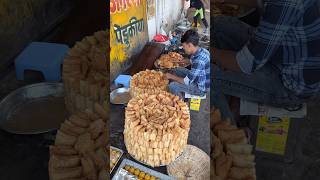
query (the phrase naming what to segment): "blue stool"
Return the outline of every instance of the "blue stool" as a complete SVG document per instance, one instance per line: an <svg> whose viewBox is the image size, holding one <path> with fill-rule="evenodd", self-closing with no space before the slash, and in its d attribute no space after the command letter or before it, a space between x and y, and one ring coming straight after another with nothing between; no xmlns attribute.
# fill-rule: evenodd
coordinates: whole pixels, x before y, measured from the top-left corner
<svg viewBox="0 0 320 180"><path fill-rule="evenodd" d="M119 75L115 80L115 85L117 86L122 85L126 88L129 88L130 84L130 79L131 81L132 76L128 75Z"/></svg>
<svg viewBox="0 0 320 180"><path fill-rule="evenodd" d="M32 42L27 46L19 56L15 59L16 76L18 80L24 80L24 70L33 70L42 72L46 81L61 81L61 66L63 62L65 56L69 49L68 45L51 43L39 42Z"/></svg>

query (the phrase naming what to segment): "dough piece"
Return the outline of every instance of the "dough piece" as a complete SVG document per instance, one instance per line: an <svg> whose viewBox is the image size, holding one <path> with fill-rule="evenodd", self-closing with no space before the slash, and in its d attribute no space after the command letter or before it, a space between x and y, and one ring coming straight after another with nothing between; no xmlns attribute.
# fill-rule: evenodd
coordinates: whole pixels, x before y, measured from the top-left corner
<svg viewBox="0 0 320 180"><path fill-rule="evenodd" d="M215 125L214 130L216 132L220 130L235 130L239 129L235 126L231 126L231 125L230 121L224 120L226 121L222 121Z"/></svg>
<svg viewBox="0 0 320 180"><path fill-rule="evenodd" d="M51 146L49 147L50 151L50 154L63 155L76 155L79 153L71 146Z"/></svg>
<svg viewBox="0 0 320 180"><path fill-rule="evenodd" d="M77 179L82 177L82 167L67 168L55 169L51 167L49 167L50 180L60 180L73 178L77 178Z"/></svg>
<svg viewBox="0 0 320 180"><path fill-rule="evenodd" d="M232 157L228 155L225 155L224 153L216 159L216 174L223 179L226 179L228 175L229 171L232 166Z"/></svg>
<svg viewBox="0 0 320 180"><path fill-rule="evenodd" d="M234 167L247 168L254 168L255 166L255 162L251 161L246 160L248 159L243 159L239 157L235 156L233 156L233 165Z"/></svg>
<svg viewBox="0 0 320 180"><path fill-rule="evenodd" d="M75 145L75 149L82 155L86 155L85 154L94 152L94 142L91 138L91 135L89 133L85 133L85 134L79 136L77 141Z"/></svg>
<svg viewBox="0 0 320 180"><path fill-rule="evenodd" d="M256 178L256 173L254 168L242 168L232 167L230 170L229 177L234 179L236 180L251 179L255 180Z"/></svg>
<svg viewBox="0 0 320 180"><path fill-rule="evenodd" d="M75 125L71 122L67 120L61 125L61 126L60 130L67 134L75 136L77 136L87 131L85 130L87 129L79 127Z"/></svg>
<svg viewBox="0 0 320 180"><path fill-rule="evenodd" d="M228 143L232 144L233 143L241 142L241 141L244 137L246 140L246 135L244 131L245 130L240 129L238 130L231 130L227 131L221 130L218 131L218 135L219 139L223 142L221 143Z"/></svg>
<svg viewBox="0 0 320 180"><path fill-rule="evenodd" d="M216 109L212 111L211 114L211 123L214 125L218 124L221 120L221 114L219 109Z"/></svg>
<svg viewBox="0 0 320 180"><path fill-rule="evenodd" d="M64 156L55 155L51 156L50 162L53 168L65 168L78 167L80 164L80 160L79 156Z"/></svg>
<svg viewBox="0 0 320 180"><path fill-rule="evenodd" d="M215 158L221 155L223 151L223 147L220 140L215 136L213 134L213 138L214 150L213 149L214 156L211 158Z"/></svg>
<svg viewBox="0 0 320 180"><path fill-rule="evenodd" d="M102 117L105 121L108 117L107 111L102 107L102 106L97 103L95 103L94 106L94 110L97 114L101 115L99 116Z"/></svg>
<svg viewBox="0 0 320 180"><path fill-rule="evenodd" d="M93 160L94 158L95 165L99 168L97 169L101 169L106 165L107 161L107 152L103 149L105 148L99 148L95 153L92 158Z"/></svg>
<svg viewBox="0 0 320 180"><path fill-rule="evenodd" d="M89 125L89 121L87 119L83 119L78 116L74 115L70 117L69 121L70 121L75 125L83 128L87 128Z"/></svg>
<svg viewBox="0 0 320 180"><path fill-rule="evenodd" d="M226 144L226 148L228 152L229 150L231 153L240 154L247 154L247 155L252 153L253 147L252 145L248 144Z"/></svg>
<svg viewBox="0 0 320 180"><path fill-rule="evenodd" d="M73 146L76 142L77 138L74 136L68 135L59 130L58 130L55 141L55 145L60 145Z"/></svg>
<svg viewBox="0 0 320 180"><path fill-rule="evenodd" d="M98 138L100 134L104 132L106 128L106 124L105 123L102 119L99 119L97 120L92 123L91 124L89 128L89 131L93 139L94 139Z"/></svg>
<svg viewBox="0 0 320 180"><path fill-rule="evenodd" d="M105 169L101 169L103 170L100 170L98 180L103 180L110 179L110 177L108 176L110 176Z"/></svg>
<svg viewBox="0 0 320 180"><path fill-rule="evenodd" d="M105 130L105 132L97 138L94 144L95 149L97 149L101 147L106 147L108 143L108 134Z"/></svg>
<svg viewBox="0 0 320 180"><path fill-rule="evenodd" d="M83 169L83 175L89 180L95 180L97 179L97 175L96 171L97 172L95 168L94 162L89 158L83 157L85 158L81 158L81 162Z"/></svg>

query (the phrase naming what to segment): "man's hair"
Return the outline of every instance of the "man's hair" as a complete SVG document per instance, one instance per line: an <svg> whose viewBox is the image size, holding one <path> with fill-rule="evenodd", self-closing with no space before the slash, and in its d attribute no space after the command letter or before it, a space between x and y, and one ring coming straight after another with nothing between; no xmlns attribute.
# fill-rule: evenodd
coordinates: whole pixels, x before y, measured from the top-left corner
<svg viewBox="0 0 320 180"><path fill-rule="evenodd" d="M195 46L198 46L199 42L199 35L195 30L191 29L187 31L186 31L182 37L181 38L181 43L191 43Z"/></svg>

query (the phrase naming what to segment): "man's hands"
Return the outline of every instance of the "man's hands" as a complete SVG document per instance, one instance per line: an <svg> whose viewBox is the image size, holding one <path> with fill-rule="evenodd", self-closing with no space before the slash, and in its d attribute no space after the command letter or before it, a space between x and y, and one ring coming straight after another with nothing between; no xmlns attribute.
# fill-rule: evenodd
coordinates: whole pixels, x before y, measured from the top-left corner
<svg viewBox="0 0 320 180"><path fill-rule="evenodd" d="M169 73L165 73L165 77L166 76L168 80L172 80L178 82L182 84L184 84L184 78L179 77L175 75Z"/></svg>
<svg viewBox="0 0 320 180"><path fill-rule="evenodd" d="M237 72L241 72L240 66L238 64L236 57L236 52L234 51L227 50L223 50L215 48L213 48L213 59L214 63L218 65L220 67L224 69L225 69Z"/></svg>
<svg viewBox="0 0 320 180"><path fill-rule="evenodd" d="M175 76L169 73L165 73L165 75L169 81L170 80Z"/></svg>

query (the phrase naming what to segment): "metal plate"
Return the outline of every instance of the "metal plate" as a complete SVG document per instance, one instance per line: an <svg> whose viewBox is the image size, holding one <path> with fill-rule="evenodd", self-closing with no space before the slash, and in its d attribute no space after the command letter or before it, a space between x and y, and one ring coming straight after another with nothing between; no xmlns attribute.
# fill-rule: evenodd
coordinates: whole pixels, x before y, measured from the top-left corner
<svg viewBox="0 0 320 180"><path fill-rule="evenodd" d="M117 173L118 173L120 169L121 169L127 165L137 168L142 171L162 180L173 180L175 179L169 176L158 172L141 165L135 162L128 159L124 159L117 170L116 174ZM112 180L115 180L115 177L113 177Z"/></svg>
<svg viewBox="0 0 320 180"><path fill-rule="evenodd" d="M110 94L110 102L113 104L123 105L127 104L130 100L131 98L130 93L130 89L128 88L120 88L113 90Z"/></svg>
<svg viewBox="0 0 320 180"><path fill-rule="evenodd" d="M157 59L154 63L155 68L160 69L167 69L165 70L174 69L176 68L161 68L159 64L159 59ZM191 59L185 58L184 59L185 63L182 65L178 67L184 67L185 68L191 65L190 60Z"/></svg>
<svg viewBox="0 0 320 180"><path fill-rule="evenodd" d="M60 124L64 121L67 114L65 107L64 100L64 89L62 83L37 83L20 88L12 92L7 96L0 102L0 128L8 132L16 134L35 134L44 133L59 128ZM63 118L57 118L54 113L55 109L52 111L46 107L42 107L34 110L31 114L34 112L34 115L45 114L46 116L45 118L41 118L41 122L40 122L34 118L21 118L25 120L18 121L20 118L11 118L20 112L23 112L23 108L31 108L33 103L42 103L48 101L56 103L56 99L59 99L59 104L55 104L59 109L63 111ZM22 124L27 124L29 127L21 128ZM47 122L53 117L55 117L54 121ZM27 130L20 130L22 129L29 129ZM20 115L19 117L24 117Z"/></svg>
<svg viewBox="0 0 320 180"><path fill-rule="evenodd" d="M116 151L120 152L120 155L116 162L114 167L111 169L110 174L112 173L114 169L117 165L124 153L123 150L120 149L112 146L110 146L110 149L112 149Z"/></svg>

